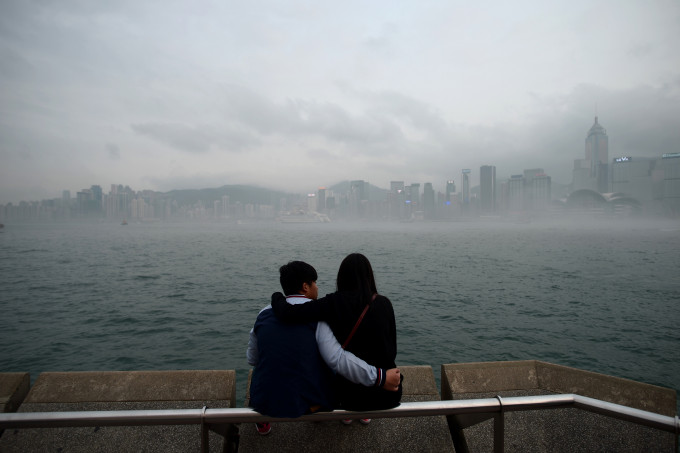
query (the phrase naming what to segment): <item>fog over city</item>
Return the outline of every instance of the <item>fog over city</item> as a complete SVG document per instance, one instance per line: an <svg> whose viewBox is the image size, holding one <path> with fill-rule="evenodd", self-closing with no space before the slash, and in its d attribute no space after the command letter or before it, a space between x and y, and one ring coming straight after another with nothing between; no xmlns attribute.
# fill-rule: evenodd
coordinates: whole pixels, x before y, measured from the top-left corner
<svg viewBox="0 0 680 453"><path fill-rule="evenodd" d="M609 156L658 156L680 150L680 3L675 0L629 1L471 2L453 1L411 2L182 2L178 1L54 2L9 0L0 6L0 203L60 197L62 190L75 191L95 185L121 184L159 191L247 184L287 191L304 192L345 180L363 180L387 189L391 181L430 182L441 191L446 180L459 178L462 168L475 169L472 184L478 183L479 165L495 165L499 179L529 168L543 168L557 183L570 184L574 160L584 156L584 140L596 114L609 135Z"/></svg>

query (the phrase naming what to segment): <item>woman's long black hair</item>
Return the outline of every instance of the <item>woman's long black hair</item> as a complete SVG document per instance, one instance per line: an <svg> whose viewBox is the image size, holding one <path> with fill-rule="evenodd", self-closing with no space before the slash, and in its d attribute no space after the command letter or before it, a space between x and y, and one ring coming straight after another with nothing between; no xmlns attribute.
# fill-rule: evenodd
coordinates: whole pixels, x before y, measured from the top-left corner
<svg viewBox="0 0 680 453"><path fill-rule="evenodd" d="M359 294L363 305L370 302L374 294L377 294L377 290L373 272L370 262L363 254L357 253L352 253L343 260L338 271L336 286L337 291L351 291Z"/></svg>

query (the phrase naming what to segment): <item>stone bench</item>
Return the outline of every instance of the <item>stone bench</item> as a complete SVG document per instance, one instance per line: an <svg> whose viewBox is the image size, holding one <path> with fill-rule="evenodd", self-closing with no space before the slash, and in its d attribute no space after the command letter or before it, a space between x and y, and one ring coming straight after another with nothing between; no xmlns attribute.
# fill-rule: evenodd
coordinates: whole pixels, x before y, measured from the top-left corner
<svg viewBox="0 0 680 453"><path fill-rule="evenodd" d="M29 373L0 373L0 412L15 412L18 408L28 393L30 385L30 380Z"/></svg>
<svg viewBox="0 0 680 453"><path fill-rule="evenodd" d="M676 410L676 394L674 390L601 374L533 360L521 361L470 363L442 365L441 374L442 398L446 400L483 398L556 394L575 394L673 417ZM676 437L670 433L574 408L510 412L504 415L504 443L506 452L544 451L549 452L597 451L637 452L642 451L676 452ZM494 438L494 426L491 414L473 416L449 416L448 420L451 427L457 452L493 452Z"/></svg>
<svg viewBox="0 0 680 453"><path fill-rule="evenodd" d="M136 410L147 409L194 409L204 407L235 407L235 372L231 370L218 371L120 371L98 372L55 372L41 373L21 405L18 412ZM164 425L162 426L83 427L24 429L7 429L0 439L0 452L47 451L81 452L104 451L189 452L201 450L201 427L197 425ZM209 440L211 453L234 449L232 436L223 437L211 431Z"/></svg>
<svg viewBox="0 0 680 453"><path fill-rule="evenodd" d="M453 444L444 415L434 417L418 417L373 419L369 425L363 425L357 422L346 426L337 421L272 423L272 432L264 437L256 432L254 424L241 424L240 433L239 453L274 451L278 453L291 452L342 452L353 453L358 451L391 452L411 451L426 452L440 452L453 451ZM431 366L408 366L399 368L404 376L402 401L439 401L440 397ZM249 376L245 404L247 408L250 397L250 378Z"/></svg>

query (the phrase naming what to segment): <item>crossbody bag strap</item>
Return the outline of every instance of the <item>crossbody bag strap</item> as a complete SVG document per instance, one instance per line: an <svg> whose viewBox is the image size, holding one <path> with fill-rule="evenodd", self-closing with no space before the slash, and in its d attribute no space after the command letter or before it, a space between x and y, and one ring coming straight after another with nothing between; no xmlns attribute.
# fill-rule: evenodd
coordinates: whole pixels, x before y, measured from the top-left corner
<svg viewBox="0 0 680 453"><path fill-rule="evenodd" d="M342 346L344 350L348 344L355 333L360 324L364 317L370 305L370 303L365 306L365 307L353 328L349 335ZM371 302L375 300L377 293L372 296Z"/></svg>

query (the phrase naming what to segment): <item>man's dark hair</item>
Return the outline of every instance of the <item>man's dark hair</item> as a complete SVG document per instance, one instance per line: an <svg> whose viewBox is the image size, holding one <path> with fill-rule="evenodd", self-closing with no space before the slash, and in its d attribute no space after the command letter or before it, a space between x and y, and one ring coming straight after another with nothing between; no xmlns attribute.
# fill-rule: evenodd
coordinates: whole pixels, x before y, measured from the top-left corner
<svg viewBox="0 0 680 453"><path fill-rule="evenodd" d="M285 295L299 294L304 282L310 284L317 280L317 271L310 265L301 261L290 261L290 262L280 267L280 282Z"/></svg>

